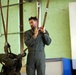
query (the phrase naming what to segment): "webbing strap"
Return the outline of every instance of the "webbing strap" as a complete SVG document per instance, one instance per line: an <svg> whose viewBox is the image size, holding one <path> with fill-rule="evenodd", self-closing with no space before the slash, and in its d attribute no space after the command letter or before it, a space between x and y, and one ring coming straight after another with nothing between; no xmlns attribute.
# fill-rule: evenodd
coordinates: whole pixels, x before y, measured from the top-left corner
<svg viewBox="0 0 76 75"><path fill-rule="evenodd" d="M7 38L8 28L8 15L9 11L8 13L9 9L9 0L8 0L7 5L8 5L7 8L7 12L6 23L6 40ZM7 39L6 41L7 44Z"/></svg>
<svg viewBox="0 0 76 75"><path fill-rule="evenodd" d="M39 26L39 21L40 9L40 0L37 0L37 4L38 14L38 28Z"/></svg>
<svg viewBox="0 0 76 75"><path fill-rule="evenodd" d="M11 51L10 46L7 40L8 27L8 16L9 4L9 0L8 0L7 5L8 5L7 8L7 14L6 18L7 16L6 21L6 27L5 29L5 24L3 15L2 8L1 0L0 0L0 4L1 12L2 20L3 26L5 37L5 42L4 51L7 52L8 52L8 47L11 54Z"/></svg>
<svg viewBox="0 0 76 75"><path fill-rule="evenodd" d="M0 4L1 12L2 20L4 32L5 36L5 40L7 40L6 37L5 25L4 19L3 15L2 8L1 0L0 0Z"/></svg>
<svg viewBox="0 0 76 75"><path fill-rule="evenodd" d="M46 9L43 22L43 28L45 25L46 18L47 16L48 8L50 0L47 0Z"/></svg>
<svg viewBox="0 0 76 75"><path fill-rule="evenodd" d="M2 7L1 0L0 0L0 4L1 12L2 20L3 26L5 37L5 41L7 44L7 39L8 27L8 14L9 6L7 6L7 12L6 25L6 29L5 27L4 16L3 17ZM7 5L9 5L9 0L8 1Z"/></svg>

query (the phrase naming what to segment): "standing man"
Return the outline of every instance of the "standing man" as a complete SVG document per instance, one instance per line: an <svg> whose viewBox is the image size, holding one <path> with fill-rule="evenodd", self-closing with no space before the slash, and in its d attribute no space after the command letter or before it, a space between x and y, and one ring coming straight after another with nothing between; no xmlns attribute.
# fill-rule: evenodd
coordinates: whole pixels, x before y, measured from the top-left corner
<svg viewBox="0 0 76 75"><path fill-rule="evenodd" d="M51 37L50 39L48 32L44 29L46 28L42 27L38 28L38 19L35 17L30 17L29 20L29 22L31 29L26 31L24 34L24 40L25 44L28 48L28 52L27 61L26 69L27 75L35 75L35 70L37 70L37 75L45 75L45 50L44 52L45 45L49 45L51 42Z"/></svg>

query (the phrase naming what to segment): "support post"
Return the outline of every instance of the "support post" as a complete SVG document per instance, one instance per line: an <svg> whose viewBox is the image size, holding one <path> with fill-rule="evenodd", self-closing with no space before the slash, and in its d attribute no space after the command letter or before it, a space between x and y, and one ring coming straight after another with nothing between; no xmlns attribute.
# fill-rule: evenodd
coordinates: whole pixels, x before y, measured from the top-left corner
<svg viewBox="0 0 76 75"><path fill-rule="evenodd" d="M19 14L20 18L20 32L23 32L23 4L20 4L19 6L19 10L20 16ZM23 38L23 33L20 33L20 52L22 52L24 47ZM20 3L24 1L23 0L19 0Z"/></svg>
<svg viewBox="0 0 76 75"><path fill-rule="evenodd" d="M20 32L23 32L24 31L23 26L24 28L23 23L23 4L21 4L20 3L24 2L22 1L24 0L19 0L19 4L20 4L19 6L19 10L20 16L19 14L20 18ZM24 48L24 44L23 33L20 33L20 52L21 54ZM23 66L24 64L24 59L23 57L22 64Z"/></svg>

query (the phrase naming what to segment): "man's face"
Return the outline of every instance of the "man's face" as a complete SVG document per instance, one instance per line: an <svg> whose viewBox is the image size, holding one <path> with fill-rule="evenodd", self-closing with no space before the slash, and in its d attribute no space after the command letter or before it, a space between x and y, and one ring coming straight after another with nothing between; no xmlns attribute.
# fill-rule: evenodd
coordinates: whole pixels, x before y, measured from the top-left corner
<svg viewBox="0 0 76 75"><path fill-rule="evenodd" d="M33 29L37 27L37 21L32 19L28 22L30 23L30 27Z"/></svg>

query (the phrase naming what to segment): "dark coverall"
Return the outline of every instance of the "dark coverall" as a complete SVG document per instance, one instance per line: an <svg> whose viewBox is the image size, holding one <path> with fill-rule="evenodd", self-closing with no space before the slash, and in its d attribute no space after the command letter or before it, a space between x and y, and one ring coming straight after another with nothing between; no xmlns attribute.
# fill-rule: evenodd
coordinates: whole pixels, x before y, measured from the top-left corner
<svg viewBox="0 0 76 75"><path fill-rule="evenodd" d="M41 32L39 32L38 36L35 38L33 38L33 30L31 29L27 31L24 33L24 40L25 44L28 48L28 52L27 61L26 69L27 75L35 75L35 70L37 70L37 75L45 75L45 54L44 50L45 44L48 45L51 43L51 38L50 38L48 33L47 30L45 34L44 34Z"/></svg>

